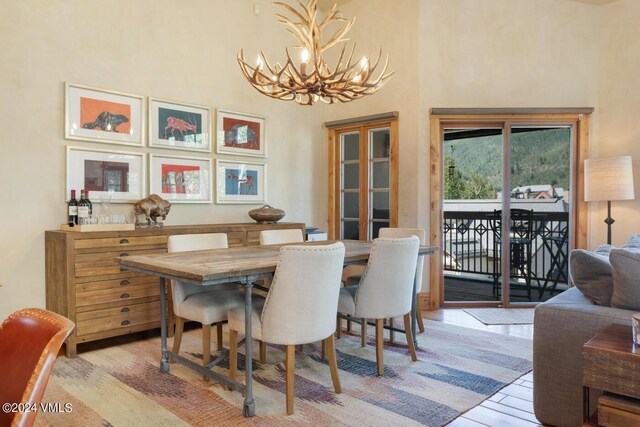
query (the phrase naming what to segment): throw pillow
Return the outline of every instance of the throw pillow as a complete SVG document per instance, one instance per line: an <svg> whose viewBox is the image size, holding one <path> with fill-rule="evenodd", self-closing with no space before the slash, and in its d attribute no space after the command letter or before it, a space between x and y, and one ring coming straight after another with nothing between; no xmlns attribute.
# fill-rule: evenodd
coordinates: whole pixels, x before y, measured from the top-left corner
<svg viewBox="0 0 640 427"><path fill-rule="evenodd" d="M622 248L631 249L636 249L636 250L640 249L640 234L636 234L631 236L629 240L622 246Z"/></svg>
<svg viewBox="0 0 640 427"><path fill-rule="evenodd" d="M640 310L640 249L632 249L624 247L617 249L613 249L610 254L610 259L613 275L613 285L614 289L611 304L614 307L625 309Z"/></svg>
<svg viewBox="0 0 640 427"><path fill-rule="evenodd" d="M605 247L602 245L594 252L582 249L573 250L570 254L569 261L569 273L570 279L573 283L586 297L590 299L597 305L606 306L610 306L612 297L614 290L613 286L612 269L609 259L609 253L612 247Z"/></svg>

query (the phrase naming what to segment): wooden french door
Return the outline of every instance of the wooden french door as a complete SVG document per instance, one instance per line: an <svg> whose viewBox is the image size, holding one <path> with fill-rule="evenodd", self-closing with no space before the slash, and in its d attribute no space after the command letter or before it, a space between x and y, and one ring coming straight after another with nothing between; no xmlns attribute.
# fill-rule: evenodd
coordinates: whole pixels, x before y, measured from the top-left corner
<svg viewBox="0 0 640 427"><path fill-rule="evenodd" d="M398 211L398 136L398 122L395 118L391 120L373 121L332 128L329 129L329 234L332 239L372 240L377 237L380 227L397 227Z"/></svg>

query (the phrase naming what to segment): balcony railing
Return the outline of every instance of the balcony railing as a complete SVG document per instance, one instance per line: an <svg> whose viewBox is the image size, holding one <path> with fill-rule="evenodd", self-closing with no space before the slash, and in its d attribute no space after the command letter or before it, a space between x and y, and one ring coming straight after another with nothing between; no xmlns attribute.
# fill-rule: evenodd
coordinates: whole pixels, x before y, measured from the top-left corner
<svg viewBox="0 0 640 427"><path fill-rule="evenodd" d="M496 220L493 212L444 211L443 252L445 273L467 273L472 277L496 280L496 273L499 269L500 240L496 236ZM568 229L569 212L534 212L531 235L527 244L531 245L530 251L531 255L530 272L531 285L541 293L555 291L558 284L567 284Z"/></svg>

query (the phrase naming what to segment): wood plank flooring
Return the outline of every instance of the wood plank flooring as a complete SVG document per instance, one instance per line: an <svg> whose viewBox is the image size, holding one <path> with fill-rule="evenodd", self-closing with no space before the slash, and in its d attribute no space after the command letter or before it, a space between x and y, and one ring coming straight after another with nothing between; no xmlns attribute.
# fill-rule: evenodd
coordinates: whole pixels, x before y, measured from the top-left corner
<svg viewBox="0 0 640 427"><path fill-rule="evenodd" d="M466 412L448 425L452 427L478 427L482 426L501 427L508 427L521 426L526 427L541 426L533 412L533 381L532 372L524 375L479 405ZM529 339L533 339L533 325L485 325L466 313L461 309L440 309L431 311L423 311L423 317L433 320L465 327Z"/></svg>
<svg viewBox="0 0 640 427"><path fill-rule="evenodd" d="M455 277L445 276L444 283L445 300L449 302L496 301L493 291L493 283L485 281L462 280ZM533 280L532 287L532 302L538 302L545 301L551 298L567 288L566 283L560 283L557 285L556 292L552 294L549 288L540 299L539 295L539 291L537 282ZM516 303L529 302L526 291L522 286L517 287L513 286L511 290L511 301Z"/></svg>

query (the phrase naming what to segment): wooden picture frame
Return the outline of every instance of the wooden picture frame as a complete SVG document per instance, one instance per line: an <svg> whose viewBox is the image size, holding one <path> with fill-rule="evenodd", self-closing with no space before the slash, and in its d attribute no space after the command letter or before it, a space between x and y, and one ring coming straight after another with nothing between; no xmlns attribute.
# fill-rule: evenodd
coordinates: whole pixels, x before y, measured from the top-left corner
<svg viewBox="0 0 640 427"><path fill-rule="evenodd" d="M216 159L216 203L221 204L262 204L266 203L267 165L263 162L250 162Z"/></svg>
<svg viewBox="0 0 640 427"><path fill-rule="evenodd" d="M145 135L145 104L143 96L125 93L65 82L65 139L89 141L114 144L144 147Z"/></svg>
<svg viewBox="0 0 640 427"><path fill-rule="evenodd" d="M65 199L72 189L77 190L85 189L90 191L91 200L95 201L107 199L115 203L133 203L146 196L146 174L144 154L134 152L103 150L82 147L66 146L66 188Z"/></svg>
<svg viewBox="0 0 640 427"><path fill-rule="evenodd" d="M153 98L149 98L149 147L205 152L211 152L211 109L206 106Z"/></svg>
<svg viewBox="0 0 640 427"><path fill-rule="evenodd" d="M212 160L209 158L174 156L155 154L149 154L149 163L150 193L156 194L172 203L212 203Z"/></svg>
<svg viewBox="0 0 640 427"><path fill-rule="evenodd" d="M217 154L225 154L266 158L267 154L266 121L266 117L262 116L235 112L222 109L217 109L216 133L217 137L216 150Z"/></svg>

